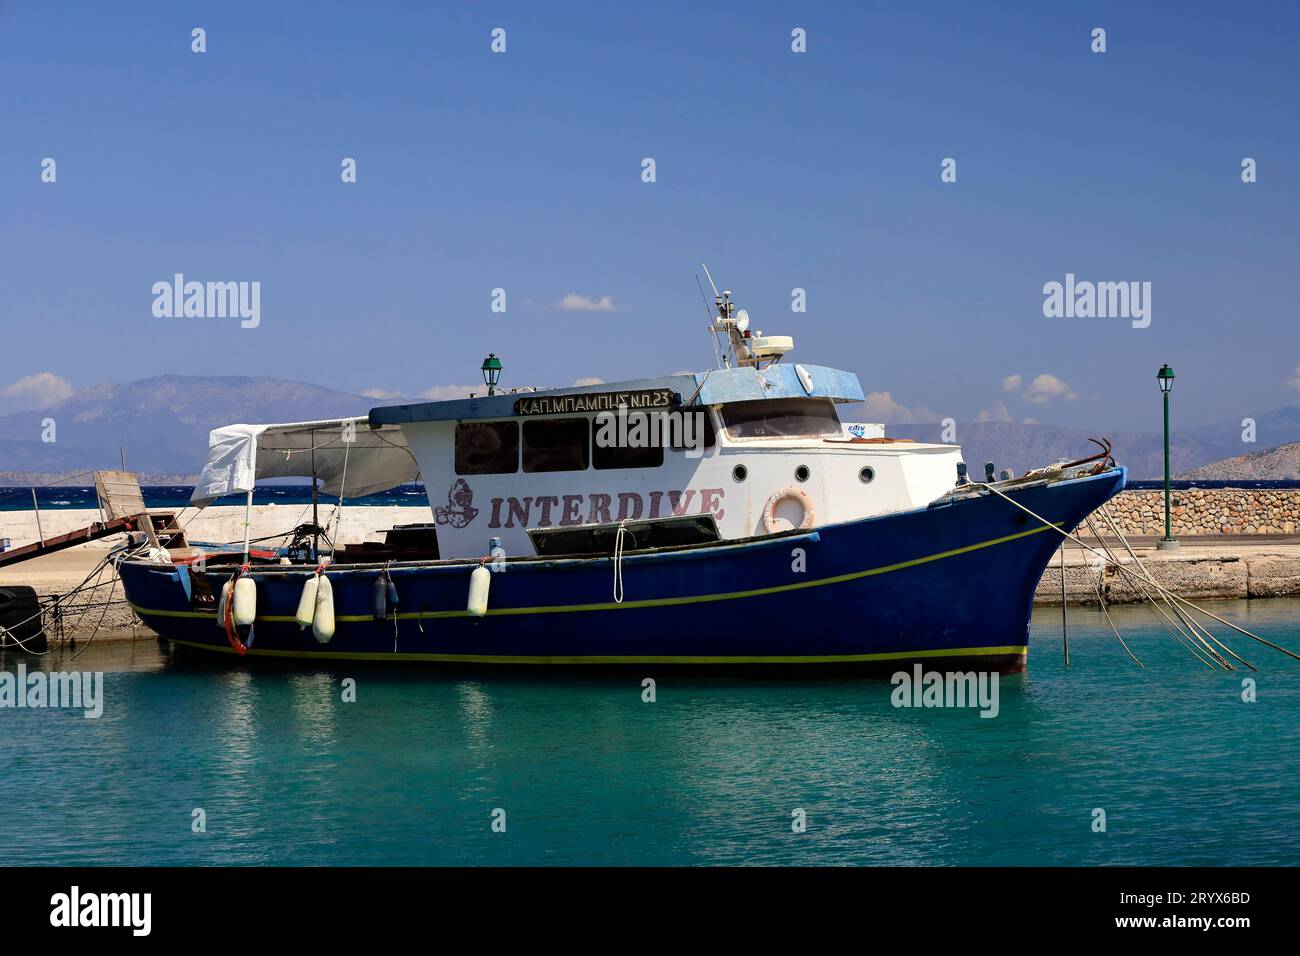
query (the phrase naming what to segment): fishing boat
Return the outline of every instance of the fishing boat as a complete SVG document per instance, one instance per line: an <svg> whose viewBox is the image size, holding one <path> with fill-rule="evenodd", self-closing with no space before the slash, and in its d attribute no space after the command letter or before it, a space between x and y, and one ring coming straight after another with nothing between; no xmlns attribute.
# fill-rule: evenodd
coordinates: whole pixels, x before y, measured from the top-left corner
<svg viewBox="0 0 1300 956"><path fill-rule="evenodd" d="M328 522L299 525L274 549L249 539L227 551L143 539L117 567L128 600L142 621L178 648L252 659L553 667L708 667L780 672L896 670L909 665L1016 672L1026 666L1033 594L1062 536L1124 487L1126 474L1108 452L1026 473L970 479L959 446L888 437L882 424L844 422L839 409L865 399L857 376L847 370L790 362L791 338L754 331L729 292L714 291L714 366L702 372L562 389L502 389L496 355L484 362L486 392L462 399L381 406L358 418L216 428L191 504L198 507L241 493L250 509L257 482L288 476L310 477L314 487L344 500L421 480L430 503L426 521L389 529L383 541L342 544Z"/></svg>

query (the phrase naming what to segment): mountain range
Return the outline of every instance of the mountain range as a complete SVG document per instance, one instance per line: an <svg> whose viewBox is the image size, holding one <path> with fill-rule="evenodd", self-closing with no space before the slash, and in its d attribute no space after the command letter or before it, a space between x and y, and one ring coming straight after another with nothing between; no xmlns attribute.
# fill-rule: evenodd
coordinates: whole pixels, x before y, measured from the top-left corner
<svg viewBox="0 0 1300 956"><path fill-rule="evenodd" d="M1190 478L1300 480L1300 442L1293 442L1271 449L1234 457L1195 469L1184 477Z"/></svg>
<svg viewBox="0 0 1300 956"><path fill-rule="evenodd" d="M90 469L118 468L122 449L128 469L144 474L195 475L205 460L209 430L230 423L291 422L366 414L370 408L385 402L310 384L261 377L204 377L167 374L127 383L89 387L41 411L19 412L0 417L0 475L40 473L44 475ZM49 435L45 422L53 421L53 441L42 440Z"/></svg>
<svg viewBox="0 0 1300 956"><path fill-rule="evenodd" d="M1132 479L1153 479L1163 477L1163 435L1158 432L1109 432L1050 425L1007 422L981 422L956 425L955 440L961 445L972 476L982 480L985 462L993 461L998 471L1008 466L1018 474L1061 458L1078 459L1098 451L1089 438L1109 438L1117 462L1128 467ZM1218 462L1240 457L1244 450L1259 446L1244 442L1241 420L1172 431L1170 442L1171 473L1179 477L1217 478ZM1300 440L1300 406L1287 406L1256 417L1254 434L1270 447ZM943 428L936 424L919 423L888 426L887 435L934 442L943 440ZM1243 476L1224 473L1224 478Z"/></svg>
<svg viewBox="0 0 1300 956"><path fill-rule="evenodd" d="M203 463L209 430L225 424L314 420L364 414L373 406L408 400L400 398L380 400L311 384L263 377L207 377L166 374L126 383L88 387L43 410L0 415L0 484L49 483L52 476L119 466L119 449L124 450L127 468L138 473L182 480L196 474ZM1088 439L1105 432L1043 424L983 422L957 424L954 439L961 444L973 477L982 477L984 461L1020 473L1062 458L1077 459L1097 450ZM1294 452L1268 458L1266 453L1244 454L1240 421L1176 431L1170 440L1173 472L1201 477L1242 477L1241 468L1255 473L1273 467L1294 469ZM1132 478L1156 478L1163 474L1163 440L1154 432L1109 433L1117 460L1129 467ZM1255 431L1270 448L1300 440L1300 407L1290 406L1257 417ZM940 442L945 436L939 423L890 424L887 435ZM48 419L53 421L54 441L42 441ZM852 407L844 417L855 418Z"/></svg>

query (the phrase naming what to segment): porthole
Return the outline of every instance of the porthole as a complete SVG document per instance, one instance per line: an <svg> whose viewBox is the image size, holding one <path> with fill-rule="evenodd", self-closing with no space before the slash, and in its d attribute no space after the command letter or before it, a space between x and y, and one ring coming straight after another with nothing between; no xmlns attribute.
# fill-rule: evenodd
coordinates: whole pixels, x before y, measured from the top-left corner
<svg viewBox="0 0 1300 956"><path fill-rule="evenodd" d="M875 475L874 469L870 466L865 466L859 470L859 478L862 483L867 484L871 483L874 479Z"/></svg>
<svg viewBox="0 0 1300 956"><path fill-rule="evenodd" d="M737 482L743 482L747 477L748 472L746 466L742 464L738 464L733 468L732 475L733 479Z"/></svg>
<svg viewBox="0 0 1300 956"><path fill-rule="evenodd" d="M806 482L810 476L810 471L807 465L799 465L796 469L794 474L797 481L801 482Z"/></svg>

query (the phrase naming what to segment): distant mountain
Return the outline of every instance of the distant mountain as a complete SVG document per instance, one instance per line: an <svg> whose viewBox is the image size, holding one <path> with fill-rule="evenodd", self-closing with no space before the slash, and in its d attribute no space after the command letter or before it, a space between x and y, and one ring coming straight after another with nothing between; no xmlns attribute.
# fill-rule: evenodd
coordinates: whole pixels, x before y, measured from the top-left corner
<svg viewBox="0 0 1300 956"><path fill-rule="evenodd" d="M1300 442L1293 442L1278 447L1250 454L1237 456L1208 464L1177 477L1183 478L1266 480L1300 480Z"/></svg>
<svg viewBox="0 0 1300 956"><path fill-rule="evenodd" d="M0 416L0 483L31 484L39 476L62 475L119 466L119 448L125 448L127 469L140 473L176 476L195 475L204 461L208 431L224 424L299 421L365 414L371 407L405 400L398 398L378 400L305 383L260 377L211 377L163 375L119 385L102 385L80 390L51 408ZM1080 459L1096 449L1087 439L1106 432L1041 424L988 422L958 424L955 432L973 476L981 477L985 460L1020 474L1061 458ZM1243 451L1240 420L1175 432L1170 443L1174 473L1224 467ZM1110 432L1116 458L1137 478L1154 478L1163 475L1163 442L1159 432ZM1286 407L1257 417L1255 427L1258 440L1271 446L1300 441L1300 407ZM887 435L941 441L941 425L929 423L889 425ZM48 444L41 440L44 419L54 420L57 440ZM848 408L846 418L858 417Z"/></svg>
<svg viewBox="0 0 1300 956"><path fill-rule="evenodd" d="M299 421L366 414L370 408L385 402L309 384L261 377L210 377L163 375L123 384L102 385L80 390L60 403L40 411L16 413L0 417L0 472L47 473L119 467L119 447L125 450L127 468L134 471L175 474L196 474L204 462L209 430L226 424ZM55 442L41 441L46 418L54 420Z"/></svg>
<svg viewBox="0 0 1300 956"><path fill-rule="evenodd" d="M1163 477L1163 435L1159 433L1112 432L1039 424L988 422L957 424L955 436L973 477L982 477L984 462L993 461L999 471L1008 466L1018 474L1062 458L1079 459L1097 451L1089 437L1109 437L1118 463L1128 467L1131 479ZM1172 432L1170 446L1172 473L1208 468L1243 451L1241 420ZM1286 407L1260 416L1255 422L1256 437L1272 442L1300 441L1300 407ZM935 424L904 424L887 426L887 435L935 442L942 441L942 426ZM1219 476L1204 473L1203 478Z"/></svg>

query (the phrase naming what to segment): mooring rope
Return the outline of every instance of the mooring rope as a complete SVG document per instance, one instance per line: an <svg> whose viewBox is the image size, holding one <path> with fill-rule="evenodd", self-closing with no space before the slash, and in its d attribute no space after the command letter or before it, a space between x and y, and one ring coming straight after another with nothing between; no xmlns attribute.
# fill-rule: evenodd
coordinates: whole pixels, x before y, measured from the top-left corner
<svg viewBox="0 0 1300 956"><path fill-rule="evenodd" d="M1165 618L1162 623L1167 631L1186 649L1212 669L1216 665L1222 669L1233 670L1230 664L1211 648L1197 632L1195 624L1179 609L1174 605L1169 605L1176 615L1191 628L1191 633L1187 634L1179 623L1168 616L1156 602L1144 582L1138 581L1136 586L1149 606ZM1122 562L1094 526L1090 516L1085 521L1090 531L1105 551L1111 563L1117 566ZM1203 649L1213 658L1214 664L1202 658L1193 645L1185 642L1184 637L1189 641L1202 645ZM1132 550L1122 535L1117 534L1132 555ZM1176 627L1177 631L1170 628L1170 622ZM1107 517L1102 509L1097 510Z"/></svg>
<svg viewBox="0 0 1300 956"><path fill-rule="evenodd" d="M624 543L625 535L631 537L635 548L635 536L625 527L629 519L625 518L620 521L616 533L613 557L614 590L613 591L615 603L622 603L624 596L622 565L624 553Z"/></svg>
<svg viewBox="0 0 1300 956"><path fill-rule="evenodd" d="M84 614L94 606L102 606L101 619L87 640L91 640L96 636L111 604L117 578L115 565L112 578L107 582L99 581L104 571L120 557L125 557L130 549L124 545L109 551L86 575L78 585L71 590L55 597L53 601L45 605L36 613L16 623L13 627L20 627L38 618L57 612L64 617L70 612L80 615ZM110 587L109 600L92 605L88 602L64 607L65 602L80 594L94 592L104 587ZM21 639L14 635L11 627L9 635L12 642L34 656L46 656L56 651L53 646L44 651L37 651L27 646L35 637ZM143 542L135 551L141 550L148 542ZM47 630L43 622L42 631Z"/></svg>
<svg viewBox="0 0 1300 956"><path fill-rule="evenodd" d="M1140 575L1124 564L1117 564L1116 569L1129 577L1146 581L1158 593L1175 603L1192 609L1260 643L1300 661L1300 655L1288 649L1261 637L1216 615L1202 607L1178 595L1161 585L1149 575ZM1084 549L1099 557L1105 558L1106 554L1088 545L1076 536L1038 514L987 482L970 482L970 485L986 489L1032 517L1046 527L1054 530L1064 537L1074 542Z"/></svg>
<svg viewBox="0 0 1300 956"><path fill-rule="evenodd" d="M1227 670L1236 670L1207 643L1207 639L1248 669L1254 671L1259 669L1221 642L1205 627L1175 605L1170 606L1191 631L1201 645ZM1155 583L1155 579L1139 558L1113 520L1103 507L1099 510L1109 523L1112 529L1148 582ZM1116 564L1119 563L1117 555ZM1096 536L1101 541L1100 535Z"/></svg>
<svg viewBox="0 0 1300 956"><path fill-rule="evenodd" d="M1116 638L1126 652L1140 668L1145 668L1143 662L1135 655L1124 641L1113 621L1110 616L1104 597L1101 590L1100 577L1095 584L1099 605Z"/></svg>
<svg viewBox="0 0 1300 956"><path fill-rule="evenodd" d="M338 535L341 524L341 519L346 489L347 471L351 442L345 442L343 466L337 504L333 515L334 531L329 537L332 551L337 546L333 543L339 540Z"/></svg>

